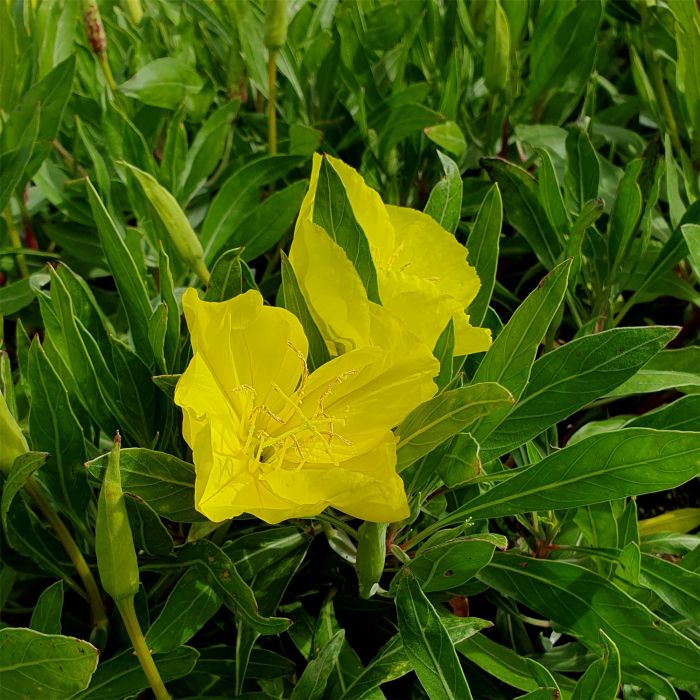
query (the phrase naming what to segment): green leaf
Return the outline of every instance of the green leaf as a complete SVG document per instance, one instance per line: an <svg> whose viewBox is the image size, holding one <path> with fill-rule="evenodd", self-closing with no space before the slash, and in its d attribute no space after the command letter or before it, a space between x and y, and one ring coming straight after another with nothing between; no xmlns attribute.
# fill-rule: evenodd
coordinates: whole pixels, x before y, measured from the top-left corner
<svg viewBox="0 0 700 700"><path fill-rule="evenodd" d="M475 267L481 285L476 297L471 303L468 310L471 325L480 326L485 317L491 298L496 279L501 229L502 229L503 209L500 191L497 184L493 184L482 201L476 220L467 239L467 246L469 262Z"/></svg>
<svg viewBox="0 0 700 700"><path fill-rule="evenodd" d="M463 189L460 171L456 163L438 150L438 156L441 162L445 175L432 189L424 210L428 214L444 228L454 234L461 218L461 212Z"/></svg>
<svg viewBox="0 0 700 700"><path fill-rule="evenodd" d="M74 696L73 700L121 700L137 695L148 687L148 682L138 659L130 648L100 663L87 690ZM188 676L194 668L200 653L192 647L185 646L165 654L155 654L153 659L164 683Z"/></svg>
<svg viewBox="0 0 700 700"><path fill-rule="evenodd" d="M205 301L218 302L229 300L242 292L241 248L234 248L223 253L217 260L212 269L209 285L204 296Z"/></svg>
<svg viewBox="0 0 700 700"><path fill-rule="evenodd" d="M36 336L29 351L28 378L32 398L29 420L32 448L50 453L42 474L50 488L53 497L77 523L83 522L91 494L82 466L85 459L84 433L71 408L66 390L58 375L49 362Z"/></svg>
<svg viewBox="0 0 700 700"><path fill-rule="evenodd" d="M618 267L623 260L633 234L639 223L643 208L643 197L638 181L644 162L640 158L629 163L620 182L610 217L608 232L608 248L611 261L611 270L614 275L618 275Z"/></svg>
<svg viewBox="0 0 700 700"><path fill-rule="evenodd" d="M436 342L433 354L440 363L440 370L435 382L439 390L445 389L449 384L453 376L454 346L454 320L450 319Z"/></svg>
<svg viewBox="0 0 700 700"><path fill-rule="evenodd" d="M453 488L463 484L478 476L481 470L481 461L479 457L479 445L470 433L459 433L451 439L447 448L437 464L437 470L444 484L449 488Z"/></svg>
<svg viewBox="0 0 700 700"><path fill-rule="evenodd" d="M496 545L494 541L474 535L439 541L435 544L427 543L417 551L409 566L410 570L416 577L420 584L421 589L427 593L451 590L455 590L475 576L478 571L490 562Z"/></svg>
<svg viewBox="0 0 700 700"><path fill-rule="evenodd" d="M540 686L533 674L534 659L526 658L510 648L499 644L482 635L475 635L459 643L456 647L458 652L474 664L500 681L521 690L534 691ZM571 691L574 684L566 677L556 673L555 679L561 691L562 699L566 700L571 697Z"/></svg>
<svg viewBox="0 0 700 700"><path fill-rule="evenodd" d="M579 638L589 648L597 652L601 649L599 630L603 630L617 647L622 658L633 659L659 672L695 682L700 661L700 649L697 645L666 622L604 578L578 565L562 561L541 560L514 555L496 553L491 563L478 574L480 579L500 592L517 600L550 619L559 627Z"/></svg>
<svg viewBox="0 0 700 700"><path fill-rule="evenodd" d="M421 589L417 579L405 569L401 576L396 595L396 605L399 630L405 651L421 683L431 700L453 699L458 700L470 700L472 696L451 639L437 612Z"/></svg>
<svg viewBox="0 0 700 700"><path fill-rule="evenodd" d="M700 283L700 226L695 224L686 224L680 227L689 252L688 259L692 268L696 281Z"/></svg>
<svg viewBox="0 0 700 700"><path fill-rule="evenodd" d="M328 680L339 655L345 639L345 632L341 629L328 641L315 658L310 661L293 690L289 700L320 700L323 696Z"/></svg>
<svg viewBox="0 0 700 700"><path fill-rule="evenodd" d="M537 182L523 169L500 158L482 158L480 162L493 182L499 185L503 198L503 211L507 222L523 236L546 269L552 269L559 258L562 248L561 242L538 198Z"/></svg>
<svg viewBox="0 0 700 700"><path fill-rule="evenodd" d="M61 618L64 600L64 589L62 581L57 581L44 590L38 598L32 612L30 624L31 629L45 634L54 635L61 635Z"/></svg>
<svg viewBox="0 0 700 700"><path fill-rule="evenodd" d="M538 435L548 427L565 418L591 401L605 395L633 375L668 343L676 334L676 329L663 327L644 327L640 328L619 328L576 339L543 356L533 364L529 382L517 405L506 418L489 436L488 441L482 443L482 458L485 462L506 453Z"/></svg>
<svg viewBox="0 0 700 700"><path fill-rule="evenodd" d="M367 239L354 214L340 177L333 168L327 158L324 157L320 169L314 205L313 218L314 222L323 228L330 237L343 249L355 268L366 290L370 300L379 303L377 276Z"/></svg>
<svg viewBox="0 0 700 700"><path fill-rule="evenodd" d="M138 496L130 493L124 493L124 499L130 527L136 548L152 556L167 556L173 552L173 541L168 529L164 526L156 512Z"/></svg>
<svg viewBox="0 0 700 700"><path fill-rule="evenodd" d="M559 265L547 275L521 304L485 354L473 377L473 383L488 381L497 382L508 390L516 400L520 398L528 382L539 346L559 308L566 292L571 261L567 260ZM509 410L508 409L498 411L482 420L475 428L473 434L477 441L482 441L503 419Z"/></svg>
<svg viewBox="0 0 700 700"><path fill-rule="evenodd" d="M240 100L232 100L217 109L204 123L197 133L191 146L187 153L182 172L178 174L180 186L173 191L183 202L187 202L200 189L212 172L222 157L227 139L231 137L231 124L240 107Z"/></svg>
<svg viewBox="0 0 700 700"><path fill-rule="evenodd" d="M466 151L467 145L464 134L458 124L452 121L447 121L424 129L425 135L434 143L438 146L454 156L459 160L463 157ZM437 151L443 161L443 168L445 165L444 156ZM461 177L460 179L460 191L461 189Z"/></svg>
<svg viewBox="0 0 700 700"><path fill-rule="evenodd" d="M544 148L537 148L536 151L541 163L538 172L539 184L538 188L540 201L547 214L549 220L558 235L560 240L564 240L564 233L570 229L570 222L550 153Z"/></svg>
<svg viewBox="0 0 700 700"><path fill-rule="evenodd" d="M200 566L194 566L186 571L173 588L158 616L146 633L146 640L149 648L155 653L169 652L186 643L200 630L219 609L222 603L222 598L208 582L206 573Z"/></svg>
<svg viewBox="0 0 700 700"><path fill-rule="evenodd" d="M653 357L633 376L614 390L608 393L608 396L625 396L631 394L656 392L674 388L682 392L685 387L695 387L700 386L700 347L694 346L689 346L682 348L662 351Z"/></svg>
<svg viewBox="0 0 700 700"><path fill-rule="evenodd" d="M40 107L38 104L33 116L22 135L19 142L10 144L13 149L2 153L0 157L0 211L4 210L19 185L25 180L24 174L31 158L39 131L40 117Z"/></svg>
<svg viewBox="0 0 700 700"><path fill-rule="evenodd" d="M397 450L397 468L400 472L452 436L465 430L476 421L492 411L512 403L512 398L508 391L497 384L489 382L467 386L438 394L412 411L400 425L397 430L399 438Z"/></svg>
<svg viewBox="0 0 700 700"><path fill-rule="evenodd" d="M166 109L174 109L189 95L194 95L202 89L203 81L196 71L178 59L169 57L154 60L144 66L133 76L117 88L120 92L145 104Z"/></svg>
<svg viewBox="0 0 700 700"><path fill-rule="evenodd" d="M598 197L599 175L599 165L596 153L586 132L578 126L574 126L569 131L566 141L566 151L567 157L565 175L565 195L569 209L575 212L580 212L585 203Z"/></svg>
<svg viewBox="0 0 700 700"><path fill-rule="evenodd" d="M142 448L127 448L120 451L120 465L122 489L141 498L161 516L177 522L197 522L205 519L194 508L194 485L195 475L193 466L171 455ZM86 463L86 466L92 476L99 481L102 477L107 465L108 455L104 455Z"/></svg>
<svg viewBox="0 0 700 700"><path fill-rule="evenodd" d="M639 583L653 591L668 605L696 624L700 624L700 574L686 569L669 561L644 553L642 556Z"/></svg>
<svg viewBox="0 0 700 700"><path fill-rule="evenodd" d="M578 96L592 72L597 51L596 38L602 15L602 6L598 0L577 4L572 8L570 3L562 4L561 11L553 24L547 27L541 25L538 18L531 49L531 59L532 72L527 90L527 103L532 106L542 94L554 89ZM570 7L571 11L565 14Z"/></svg>
<svg viewBox="0 0 700 700"><path fill-rule="evenodd" d="M603 653L602 657L590 666L579 680L572 695L572 700L616 700L621 682L620 659L618 649L612 640L601 629L600 633Z"/></svg>
<svg viewBox="0 0 700 700"><path fill-rule="evenodd" d="M175 566L199 563L207 571L207 580L212 587L222 598L224 603L229 609L238 614L259 634L277 634L286 630L290 622L283 618L263 617L259 613L253 592L241 577L230 557L210 540L200 540L185 545L180 549Z"/></svg>
<svg viewBox="0 0 700 700"><path fill-rule="evenodd" d="M205 262L210 263L231 237L240 223L259 201L259 189L264 185L282 178L289 172L303 163L306 158L294 155L276 155L257 159L243 166L232 174L224 183L210 204L201 231L200 238L205 251Z"/></svg>
<svg viewBox="0 0 700 700"><path fill-rule="evenodd" d="M405 650L401 635L397 634L390 639L379 651L375 657L362 672L354 677L338 700L363 700L370 697L370 691L377 688L382 684L404 676L413 670L413 666ZM452 643L456 645L471 637L486 628L492 626L491 622L477 618L459 618L451 616L440 618L448 633Z"/></svg>
<svg viewBox="0 0 700 700"><path fill-rule="evenodd" d="M19 104L10 113L9 118L2 134L3 151L14 149L23 139L27 126L31 124L38 104L40 105L40 122L35 144L30 162L23 170L23 177L27 179L33 176L52 148L51 142L56 136L63 118L63 114L71 94L71 90L76 70L76 55L73 54L57 65L23 95Z"/></svg>
<svg viewBox="0 0 700 700"><path fill-rule="evenodd" d="M152 312L148 293L143 279L130 252L109 213L91 183L87 179L88 198L97 227L101 244L113 275L115 283L127 314L135 347L140 356L148 361L152 354L149 340L148 325Z"/></svg>
<svg viewBox="0 0 700 700"><path fill-rule="evenodd" d="M283 306L297 317L301 323L309 342L308 364L311 371L319 367L330 359L330 354L323 338L315 323L300 289L293 269L286 255L282 251L281 256L281 268L282 282L281 289Z"/></svg>
<svg viewBox="0 0 700 700"><path fill-rule="evenodd" d="M251 212L246 216L225 243L227 247L242 247L241 257L248 262L253 260L275 246L290 229L297 215L308 184L305 179L292 184L285 188L274 193L253 208Z"/></svg>
<svg viewBox="0 0 700 700"><path fill-rule="evenodd" d="M20 455L14 460L10 473L3 485L2 498L0 508L1 518L4 530L7 530L8 525L7 520L8 513L14 499L21 490L28 479L41 467L46 463L49 454L45 452L28 452Z"/></svg>
<svg viewBox="0 0 700 700"><path fill-rule="evenodd" d="M266 530L243 535L226 543L223 548L225 552L232 560L243 579L247 581L252 581L254 577L286 556L307 542L307 538L295 527L288 527L276 526Z"/></svg>
<svg viewBox="0 0 700 700"><path fill-rule="evenodd" d="M19 280L0 287L0 315L4 316L8 316L16 313L30 304L36 299L37 290L47 284L50 280L50 276L42 272L33 274L28 278Z"/></svg>
<svg viewBox="0 0 700 700"><path fill-rule="evenodd" d="M659 429L694 431L700 432L700 395L696 394L682 397L671 403L633 419L626 423L626 427L645 427Z"/></svg>
<svg viewBox="0 0 700 700"><path fill-rule="evenodd" d="M3 698L8 700L40 697L67 698L87 687L98 661L98 650L87 642L72 637L44 634L30 629L6 627L0 630L0 685L3 691Z"/></svg>
<svg viewBox="0 0 700 700"><path fill-rule="evenodd" d="M674 488L693 478L700 470L700 434L676 431L662 431L645 428L627 428L619 431L594 435L554 453L534 465L511 470L509 480L500 483L448 515L444 522L459 522L468 516L476 518L490 518L542 510L574 508L615 499Z"/></svg>

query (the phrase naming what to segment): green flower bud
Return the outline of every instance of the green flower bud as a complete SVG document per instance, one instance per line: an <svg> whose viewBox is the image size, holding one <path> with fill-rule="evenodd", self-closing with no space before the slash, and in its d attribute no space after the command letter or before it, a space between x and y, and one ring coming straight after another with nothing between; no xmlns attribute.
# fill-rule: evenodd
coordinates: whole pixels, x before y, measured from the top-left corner
<svg viewBox="0 0 700 700"><path fill-rule="evenodd" d="M204 252L200 241L185 214L171 193L149 174L127 163L123 163L133 174L162 224L170 242L183 262L191 267L206 285L209 281L210 274L204 262Z"/></svg>
<svg viewBox="0 0 700 700"><path fill-rule="evenodd" d="M357 548L356 567L359 583L360 597L369 599L377 590L379 581L384 570L386 554L386 541L387 523L364 522L360 527L358 532L359 536Z"/></svg>
<svg viewBox="0 0 700 700"><path fill-rule="evenodd" d="M0 390L0 470L6 475L8 475L16 458L29 451L28 444L17 422L10 411L4 396Z"/></svg>
<svg viewBox="0 0 700 700"><path fill-rule="evenodd" d="M265 46L269 49L278 49L285 43L287 36L287 28L288 24L287 15L287 0L266 0L265 11L265 29L264 40Z"/></svg>
<svg viewBox="0 0 700 700"><path fill-rule="evenodd" d="M95 550L100 578L104 589L117 603L134 597L138 591L139 583L138 565L121 484L119 460L121 439L118 432L107 464L99 497L96 526Z"/></svg>

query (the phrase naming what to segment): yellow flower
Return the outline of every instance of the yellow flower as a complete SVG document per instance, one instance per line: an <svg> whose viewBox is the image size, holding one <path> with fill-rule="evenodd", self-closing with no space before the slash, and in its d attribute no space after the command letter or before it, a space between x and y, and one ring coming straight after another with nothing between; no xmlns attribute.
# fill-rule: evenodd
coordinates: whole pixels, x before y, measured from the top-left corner
<svg viewBox="0 0 700 700"><path fill-rule="evenodd" d="M9 475L16 458L29 451L27 442L17 422L10 411L3 393L0 390L0 472Z"/></svg>
<svg viewBox="0 0 700 700"><path fill-rule="evenodd" d="M478 292L480 285L475 269L467 263L467 251L455 238L428 215L409 208L385 205L377 193L366 185L359 173L338 159L325 156L342 181L355 218L365 233L377 275L378 289L382 306L397 318L422 342L432 350L439 336L451 318L455 328L455 355L464 355L486 350L491 344L490 330L471 326L465 311ZM362 283L344 252L325 232L313 223L313 212L322 157L315 154L309 190L302 205L290 253L290 260L313 317L332 351L339 352L368 343L377 344L369 328L370 309L375 305L369 301Z"/></svg>
<svg viewBox="0 0 700 700"><path fill-rule="evenodd" d="M183 435L193 451L196 472L195 503L197 509L214 522L248 512L272 524L291 517L313 517L330 505L355 517L378 522L397 521L409 515L403 484L396 471L396 438L390 430L418 405L434 394L437 366L421 349L399 348L401 332L392 333L392 320L383 318L375 323L377 333L384 334L385 347L365 347L346 353L308 374L306 367L308 341L297 318L285 309L264 306L261 295L254 290L222 303L202 302L193 288L183 295L183 305L192 340L193 358L177 385L174 401L184 410Z"/></svg>

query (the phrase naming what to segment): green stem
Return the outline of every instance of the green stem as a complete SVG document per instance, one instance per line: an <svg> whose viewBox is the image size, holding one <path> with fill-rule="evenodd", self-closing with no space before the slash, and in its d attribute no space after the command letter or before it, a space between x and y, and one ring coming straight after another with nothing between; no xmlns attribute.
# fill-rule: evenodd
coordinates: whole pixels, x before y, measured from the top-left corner
<svg viewBox="0 0 700 700"><path fill-rule="evenodd" d="M117 86L112 73L111 68L109 64L106 51L98 56L98 61L101 67L104 77L112 95L117 92Z"/></svg>
<svg viewBox="0 0 700 700"><path fill-rule="evenodd" d="M269 155L275 155L277 151L276 107L276 65L277 49L270 47L268 55L268 149Z"/></svg>
<svg viewBox="0 0 700 700"><path fill-rule="evenodd" d="M54 531L74 566L85 588L90 606L91 612L91 619L94 630L105 631L108 625L108 621L101 595L93 574L71 534L53 507L45 498L38 484L34 479L30 478L25 484L25 489Z"/></svg>
<svg viewBox="0 0 700 700"><path fill-rule="evenodd" d="M159 672L155 664L150 650L147 645L139 624L136 614L133 596L116 602L118 609L135 652L149 684L157 700L169 700L170 696L164 685Z"/></svg>
<svg viewBox="0 0 700 700"><path fill-rule="evenodd" d="M22 249L23 246L15 225L9 205L3 213L6 223L7 230L11 245L15 248ZM21 276L25 279L29 277L29 273L24 254L18 253L16 257L17 263Z"/></svg>

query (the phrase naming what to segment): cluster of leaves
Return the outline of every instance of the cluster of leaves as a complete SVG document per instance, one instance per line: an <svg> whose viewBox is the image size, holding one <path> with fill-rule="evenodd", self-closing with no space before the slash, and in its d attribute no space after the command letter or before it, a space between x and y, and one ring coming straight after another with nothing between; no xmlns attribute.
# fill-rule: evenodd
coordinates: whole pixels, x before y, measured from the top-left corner
<svg viewBox="0 0 700 700"><path fill-rule="evenodd" d="M696 695L700 652L700 538L692 485L661 497L634 497L679 487L700 472L700 291L700 16L693 2L612 0L401 2L313 0L290 3L288 38L278 53L278 155L266 155L268 82L263 7L257 2L101 1L107 49L85 32L81 15L90 3L1 1L0 6L0 315L4 316L0 388L31 449L4 476L2 503L0 682L4 697L122 698L139 696L148 685L115 608L107 637L90 629L87 598L65 545L66 532L94 571L97 497L115 430L123 436L119 475L141 575L135 610L161 676L175 697L326 698L678 698L678 688ZM491 327L495 342L483 355L454 359L449 326L437 344L440 392L397 427L399 466L413 510L410 520L387 527L354 523L337 514L271 527L250 518L211 524L192 508L194 477L171 392L190 355L178 299L198 271L171 233L196 231L210 275L205 298L222 301L252 287L296 312L302 307L282 256L307 183L311 153L323 147L354 164L387 201L422 208L465 243L483 286L470 311L471 322ZM649 518L662 500L668 512Z"/></svg>

